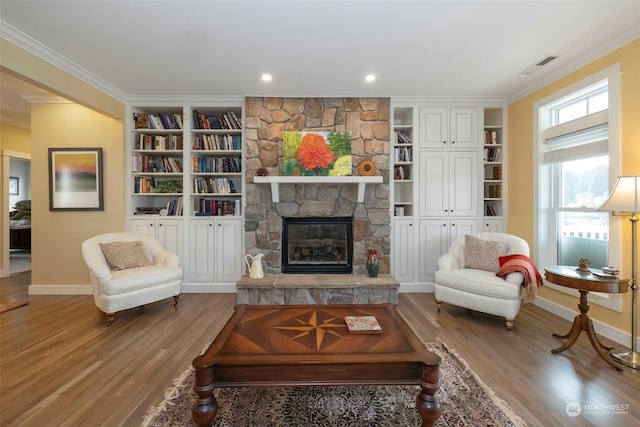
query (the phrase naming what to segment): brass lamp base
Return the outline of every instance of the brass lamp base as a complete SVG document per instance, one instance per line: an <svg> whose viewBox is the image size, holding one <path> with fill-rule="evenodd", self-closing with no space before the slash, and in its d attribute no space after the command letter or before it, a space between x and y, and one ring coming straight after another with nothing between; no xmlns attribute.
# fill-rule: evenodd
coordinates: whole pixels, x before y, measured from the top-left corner
<svg viewBox="0 0 640 427"><path fill-rule="evenodd" d="M619 363L627 367L635 369L640 369L640 353L632 351L612 351L610 353L611 357Z"/></svg>

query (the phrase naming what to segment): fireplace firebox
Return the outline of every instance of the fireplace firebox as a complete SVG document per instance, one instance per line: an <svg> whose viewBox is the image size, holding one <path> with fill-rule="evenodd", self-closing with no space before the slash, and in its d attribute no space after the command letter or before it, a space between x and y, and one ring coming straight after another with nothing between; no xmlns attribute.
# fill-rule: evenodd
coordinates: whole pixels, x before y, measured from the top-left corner
<svg viewBox="0 0 640 427"><path fill-rule="evenodd" d="M351 217L283 217L282 273L319 274L327 273L332 274L348 274L352 272L353 264L353 233Z"/></svg>

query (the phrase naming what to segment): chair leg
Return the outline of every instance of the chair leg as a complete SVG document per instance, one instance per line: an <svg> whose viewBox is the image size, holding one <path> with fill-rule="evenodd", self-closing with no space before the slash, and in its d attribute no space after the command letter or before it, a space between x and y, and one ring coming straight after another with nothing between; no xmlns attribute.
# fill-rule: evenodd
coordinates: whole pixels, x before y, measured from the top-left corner
<svg viewBox="0 0 640 427"><path fill-rule="evenodd" d="M437 306L437 312L438 314L441 310L443 303L443 302L436 300Z"/></svg>
<svg viewBox="0 0 640 427"><path fill-rule="evenodd" d="M173 297L174 299L174 307L176 307L179 301L181 294L179 294Z"/></svg>
<svg viewBox="0 0 640 427"><path fill-rule="evenodd" d="M508 330L512 330L512 329L514 325L515 319L508 319L507 317L506 321L506 325Z"/></svg>
<svg viewBox="0 0 640 427"><path fill-rule="evenodd" d="M113 323L115 319L115 313L105 313L105 316L107 320L107 326L110 327Z"/></svg>

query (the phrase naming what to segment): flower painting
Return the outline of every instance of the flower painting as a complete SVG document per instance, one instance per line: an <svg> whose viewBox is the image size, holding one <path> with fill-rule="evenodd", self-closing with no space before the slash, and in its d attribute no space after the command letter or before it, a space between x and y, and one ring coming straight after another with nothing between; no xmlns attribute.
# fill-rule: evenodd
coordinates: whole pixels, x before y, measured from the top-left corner
<svg viewBox="0 0 640 427"><path fill-rule="evenodd" d="M283 155L282 176L346 176L351 175L351 132L311 132L285 131L283 135Z"/></svg>

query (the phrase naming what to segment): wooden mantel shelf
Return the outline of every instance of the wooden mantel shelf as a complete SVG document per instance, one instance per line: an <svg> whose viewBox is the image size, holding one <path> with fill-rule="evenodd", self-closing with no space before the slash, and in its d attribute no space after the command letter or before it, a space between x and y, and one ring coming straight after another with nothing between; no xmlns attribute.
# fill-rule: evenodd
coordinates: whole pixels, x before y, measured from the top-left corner
<svg viewBox="0 0 640 427"><path fill-rule="evenodd" d="M368 183L383 183L383 176L254 176L254 183L259 184L271 184L272 200L275 203L279 203L279 184L358 184L358 194L357 199L358 203L364 202L365 185Z"/></svg>

